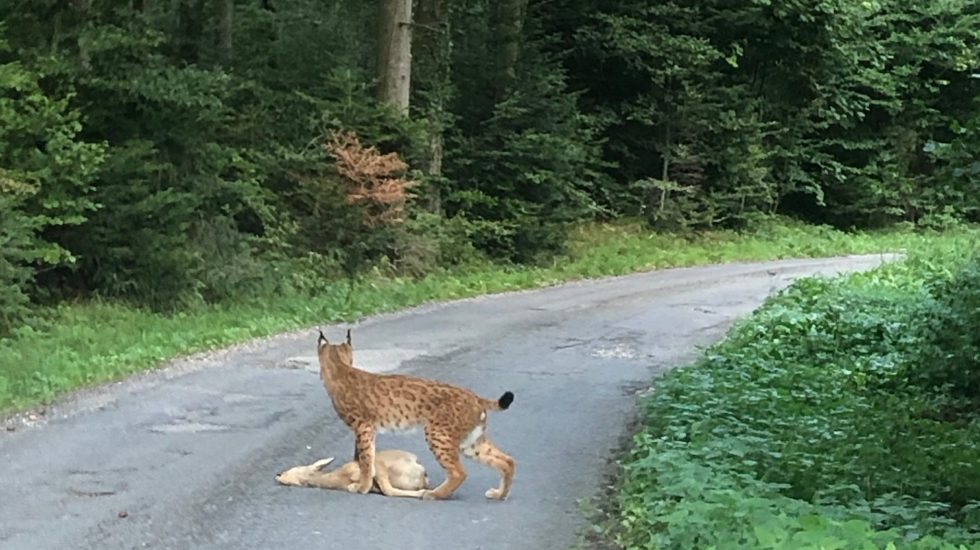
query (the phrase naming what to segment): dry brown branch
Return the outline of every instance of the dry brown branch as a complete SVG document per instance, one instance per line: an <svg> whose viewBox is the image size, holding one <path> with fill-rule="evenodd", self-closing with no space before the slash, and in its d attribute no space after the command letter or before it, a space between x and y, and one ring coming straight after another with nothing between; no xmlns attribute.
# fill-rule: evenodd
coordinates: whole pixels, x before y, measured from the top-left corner
<svg viewBox="0 0 980 550"><path fill-rule="evenodd" d="M347 185L346 199L349 204L354 204L364 207L368 225L387 225L403 222L404 205L411 196L409 189L417 184L406 176L408 165L395 153L382 154L375 146L364 147L354 132L333 132L324 146L328 153L334 158L336 169Z"/></svg>

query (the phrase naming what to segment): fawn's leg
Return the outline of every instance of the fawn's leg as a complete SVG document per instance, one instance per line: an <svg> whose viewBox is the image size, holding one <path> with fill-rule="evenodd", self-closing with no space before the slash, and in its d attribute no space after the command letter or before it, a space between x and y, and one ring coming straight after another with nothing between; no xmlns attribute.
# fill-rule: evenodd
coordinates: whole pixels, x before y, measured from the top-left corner
<svg viewBox="0 0 980 550"><path fill-rule="evenodd" d="M382 468L377 470L376 475L376 480L381 493L386 496L399 497L403 497L422 498L425 492L425 489L415 490L406 490L397 488L392 485L387 471Z"/></svg>
<svg viewBox="0 0 980 550"><path fill-rule="evenodd" d="M313 477L310 484L313 486L326 489L347 490L354 480L359 480L359 466L355 463L347 463L336 469L328 472L319 471L317 476Z"/></svg>

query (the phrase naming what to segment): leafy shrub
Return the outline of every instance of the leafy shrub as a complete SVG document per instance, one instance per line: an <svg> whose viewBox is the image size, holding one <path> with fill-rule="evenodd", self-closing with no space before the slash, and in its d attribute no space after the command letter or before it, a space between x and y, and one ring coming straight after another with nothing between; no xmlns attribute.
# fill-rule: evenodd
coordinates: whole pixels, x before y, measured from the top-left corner
<svg viewBox="0 0 980 550"><path fill-rule="evenodd" d="M4 213L0 218L0 335L6 334L19 321L27 316L29 298L27 294L27 285L31 278L32 273L27 263L32 259L31 246L34 237L32 224L16 208L12 197L0 193L0 211Z"/></svg>
<svg viewBox="0 0 980 550"><path fill-rule="evenodd" d="M926 201L933 207L926 212L923 221L937 225L947 225L953 220L965 219L975 221L980 220L980 197L975 191L980 185L980 162L975 154L980 143L980 105L980 99L973 99L974 112L971 118L962 122L952 122L952 139L948 142L928 141L923 150L942 166L932 176L934 183L927 191Z"/></svg>
<svg viewBox="0 0 980 550"><path fill-rule="evenodd" d="M256 296L268 296L284 287L275 272L281 266L268 257L260 257L256 252L255 237L251 238L239 231L233 220L226 217L217 217L210 220L201 220L190 227L190 250L195 258L190 276L199 283L199 295L208 304L236 302L247 302Z"/></svg>
<svg viewBox="0 0 980 550"><path fill-rule="evenodd" d="M956 547L932 537L924 537L904 546L901 534L894 530L878 530L866 519L839 519L840 512L781 495L782 486L762 481L750 475L734 473L711 462L691 460L691 454L682 447L651 440L650 434L641 434L635 441L636 447L624 469L624 488L618 498L619 524L615 529L617 545L632 549L813 549L894 548L898 545L918 549L952 549Z"/></svg>
<svg viewBox="0 0 980 550"><path fill-rule="evenodd" d="M980 541L972 510L980 499L980 479L975 466L980 460L980 415L949 419L935 413L936 394L906 383L908 368L918 373L922 342L935 332L921 330L934 321L921 313L927 282L945 280L950 264L913 256L909 261L841 279L808 279L799 281L735 328L726 341L710 349L697 364L668 373L645 403L645 426L624 466L624 477L618 500L619 525L612 530L622 545L633 548L818 548L952 547L928 535L964 543ZM963 308L940 308L953 337L940 344L959 358L975 358L976 330L966 331L975 314L975 265L958 277L940 284L949 299L966 293ZM939 251L935 257L944 259L962 251Z"/></svg>
<svg viewBox="0 0 980 550"><path fill-rule="evenodd" d="M70 94L49 91L42 83L44 75L17 57L5 40L7 30L0 24L0 334L5 333L25 316L30 296L35 295L37 274L42 269L73 264L76 258L58 237L65 232L76 229L97 206L90 195L92 179L102 163L103 146L79 139L81 114L69 104Z"/></svg>
<svg viewBox="0 0 980 550"><path fill-rule="evenodd" d="M479 252L473 244L471 237L478 229L479 225L460 216L447 219L439 215L416 211L405 223L404 230L397 235L394 244L394 273L415 276L422 276L442 268L450 268L473 264L486 263L486 257Z"/></svg>
<svg viewBox="0 0 980 550"><path fill-rule="evenodd" d="M929 299L923 304L918 331L922 344L910 374L919 383L951 392L956 397L969 399L975 402L980 401L980 254L968 262L953 278L941 280L931 287Z"/></svg>

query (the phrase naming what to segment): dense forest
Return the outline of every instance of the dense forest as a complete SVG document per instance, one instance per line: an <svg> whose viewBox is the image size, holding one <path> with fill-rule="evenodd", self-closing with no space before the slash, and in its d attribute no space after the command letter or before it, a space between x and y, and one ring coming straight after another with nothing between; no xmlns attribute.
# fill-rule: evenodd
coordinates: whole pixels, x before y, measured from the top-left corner
<svg viewBox="0 0 980 550"><path fill-rule="evenodd" d="M774 214L850 229L906 223L929 228L980 220L980 5L966 0L495 0L333 0L131 0L6 0L0 11L0 334L25 320L34 306L93 296L118 299L163 312L247 296L313 291L323 279L338 280L371 268L410 276L478 259L532 264L561 251L569 227L580 221L629 217L668 231L738 228Z"/></svg>

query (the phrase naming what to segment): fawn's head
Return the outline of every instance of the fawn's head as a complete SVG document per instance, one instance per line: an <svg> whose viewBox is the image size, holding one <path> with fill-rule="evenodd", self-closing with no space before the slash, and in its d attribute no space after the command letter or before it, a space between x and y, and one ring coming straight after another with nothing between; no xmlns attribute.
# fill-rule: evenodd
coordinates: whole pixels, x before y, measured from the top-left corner
<svg viewBox="0 0 980 550"><path fill-rule="evenodd" d="M314 477L322 473L324 468L335 460L331 457L326 459L320 460L311 465L294 467L276 474L275 479L278 483L285 485L300 486L309 486Z"/></svg>

